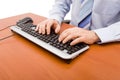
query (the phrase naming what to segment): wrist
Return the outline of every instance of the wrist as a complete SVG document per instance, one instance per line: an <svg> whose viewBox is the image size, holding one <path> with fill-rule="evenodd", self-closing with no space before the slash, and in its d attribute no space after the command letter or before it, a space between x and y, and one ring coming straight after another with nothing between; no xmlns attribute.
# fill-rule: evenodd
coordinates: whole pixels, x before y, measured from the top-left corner
<svg viewBox="0 0 120 80"><path fill-rule="evenodd" d="M99 42L100 40L100 39L97 34L93 31L90 31L93 33L94 41L95 42Z"/></svg>

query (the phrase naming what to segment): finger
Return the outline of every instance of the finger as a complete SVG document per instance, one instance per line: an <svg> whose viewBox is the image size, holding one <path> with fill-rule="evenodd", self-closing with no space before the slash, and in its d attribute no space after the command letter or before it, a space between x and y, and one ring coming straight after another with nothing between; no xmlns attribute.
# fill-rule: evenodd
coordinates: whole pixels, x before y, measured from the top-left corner
<svg viewBox="0 0 120 80"><path fill-rule="evenodd" d="M35 31L38 31L41 35L41 28L39 23L35 29Z"/></svg>
<svg viewBox="0 0 120 80"><path fill-rule="evenodd" d="M40 34L42 33L41 28L41 26L39 26L38 31Z"/></svg>
<svg viewBox="0 0 120 80"><path fill-rule="evenodd" d="M82 37L81 37L74 39L70 44L70 45L74 45L80 43L80 42L84 42L84 38Z"/></svg>
<svg viewBox="0 0 120 80"><path fill-rule="evenodd" d="M72 35L68 35L63 41L63 43L65 43L74 38L73 37Z"/></svg>
<svg viewBox="0 0 120 80"><path fill-rule="evenodd" d="M59 39L59 42L63 41L69 34L67 31L63 31L60 35L58 41Z"/></svg>
<svg viewBox="0 0 120 80"><path fill-rule="evenodd" d="M54 24L51 22L49 22L46 27L47 34L50 34L51 26Z"/></svg>
<svg viewBox="0 0 120 80"><path fill-rule="evenodd" d="M60 30L60 25L58 24L55 30L55 33L58 33Z"/></svg>
<svg viewBox="0 0 120 80"><path fill-rule="evenodd" d="M44 24L42 25L40 25L41 33L44 34L46 33L46 25ZM40 30L39 29L39 31L40 31Z"/></svg>
<svg viewBox="0 0 120 80"><path fill-rule="evenodd" d="M40 24L38 24L35 29L35 31L38 31L40 26Z"/></svg>

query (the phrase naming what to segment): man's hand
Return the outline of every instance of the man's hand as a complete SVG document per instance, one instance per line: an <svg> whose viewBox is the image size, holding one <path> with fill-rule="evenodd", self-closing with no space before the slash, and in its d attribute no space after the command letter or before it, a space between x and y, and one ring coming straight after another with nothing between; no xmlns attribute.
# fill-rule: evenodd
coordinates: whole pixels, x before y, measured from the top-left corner
<svg viewBox="0 0 120 80"><path fill-rule="evenodd" d="M59 39L60 43L62 41L64 43L65 43L70 40L74 40L70 43L70 45L74 45L78 43L83 42L88 44L92 44L98 41L99 39L95 32L93 31L86 30L81 28L75 27L74 28L70 28L62 32L60 36L59 35Z"/></svg>
<svg viewBox="0 0 120 80"><path fill-rule="evenodd" d="M53 29L55 29L55 33L58 33L60 30L60 25L57 20L53 19L47 19L47 20L40 22L37 26L35 30L42 34L47 34L45 33L50 34L50 31L53 26Z"/></svg>

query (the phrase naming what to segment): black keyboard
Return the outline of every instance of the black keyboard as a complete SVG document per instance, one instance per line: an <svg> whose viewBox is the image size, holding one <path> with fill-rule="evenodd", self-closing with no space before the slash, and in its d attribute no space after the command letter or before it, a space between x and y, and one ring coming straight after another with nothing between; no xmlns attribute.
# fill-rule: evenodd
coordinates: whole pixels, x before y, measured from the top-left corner
<svg viewBox="0 0 120 80"><path fill-rule="evenodd" d="M60 42L58 40L59 35L54 32L54 30L51 30L51 33L49 35L43 34L41 34L36 31L35 32L36 25L34 25L32 19L28 17L26 18L25 18L21 20L18 22L17 23L15 26L11 26L11 30L21 35L31 41L42 47L47 50L58 56L63 59L72 59L79 55L81 53L89 48L89 46L84 43L80 43L73 46L70 46L70 42L72 41L68 41L67 43L63 44Z"/></svg>

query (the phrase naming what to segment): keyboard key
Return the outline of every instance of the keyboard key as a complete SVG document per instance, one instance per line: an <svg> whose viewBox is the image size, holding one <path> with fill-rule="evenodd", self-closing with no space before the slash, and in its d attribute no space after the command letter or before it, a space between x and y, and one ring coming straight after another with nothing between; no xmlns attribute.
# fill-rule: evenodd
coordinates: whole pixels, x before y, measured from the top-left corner
<svg viewBox="0 0 120 80"><path fill-rule="evenodd" d="M12 27L11 29L17 33L18 33L37 44L41 46L44 46L44 48L50 51L55 54L64 59L70 59L74 58L74 55L72 56L72 54L76 54L75 55L77 54L77 55L86 50L89 48L88 45L87 45L84 43L80 43L73 46L70 46L71 41L66 42L68 43L63 44L63 43L58 41L59 35L55 33L53 29L51 29L51 33L48 35L44 34L44 35L37 32L39 31L35 31L36 25L32 24L32 21L26 21L22 20L25 22L19 22L15 25L17 25L17 27ZM39 44L39 40L41 42L42 40L42 43ZM48 43L44 45L41 44L44 43ZM52 48L53 51L52 52L50 48ZM35 42L36 38L38 40ZM29 37L25 37L27 36L29 36ZM32 39L31 37L32 35Z"/></svg>

